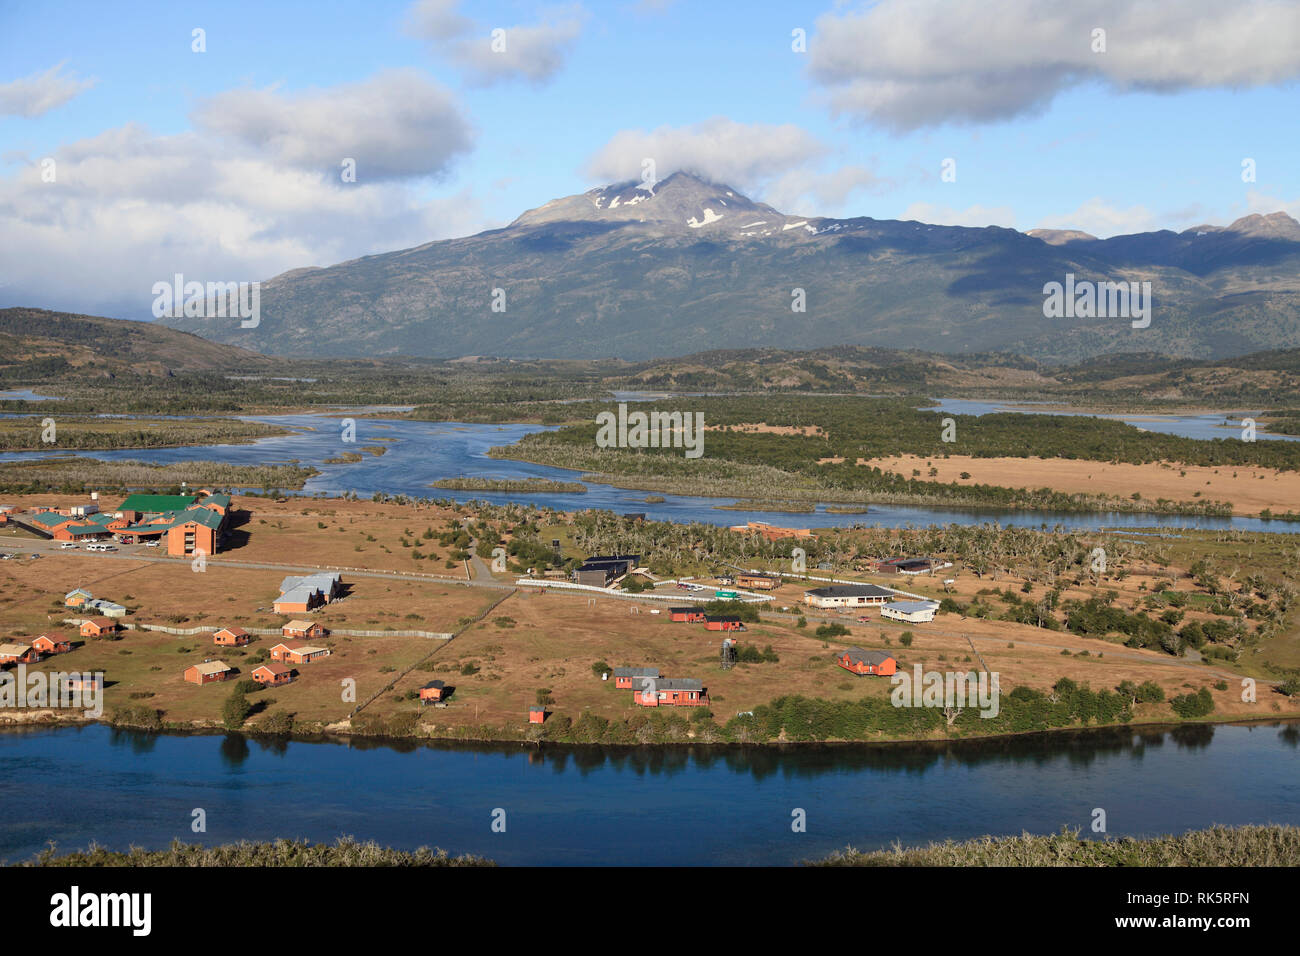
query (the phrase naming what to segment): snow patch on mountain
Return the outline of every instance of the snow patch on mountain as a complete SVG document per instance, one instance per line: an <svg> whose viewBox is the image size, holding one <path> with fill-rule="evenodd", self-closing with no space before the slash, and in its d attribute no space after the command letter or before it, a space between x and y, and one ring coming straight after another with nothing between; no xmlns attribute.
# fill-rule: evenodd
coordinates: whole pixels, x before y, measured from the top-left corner
<svg viewBox="0 0 1300 956"><path fill-rule="evenodd" d="M703 217L700 221L693 217L687 220L686 225L692 228L700 228L722 219L723 215L714 213L712 209L705 207L703 211Z"/></svg>

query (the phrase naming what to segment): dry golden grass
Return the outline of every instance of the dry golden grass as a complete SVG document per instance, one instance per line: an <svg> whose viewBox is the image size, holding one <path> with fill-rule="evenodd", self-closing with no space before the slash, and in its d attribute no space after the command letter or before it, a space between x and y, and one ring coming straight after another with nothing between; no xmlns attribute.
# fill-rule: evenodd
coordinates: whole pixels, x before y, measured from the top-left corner
<svg viewBox="0 0 1300 956"><path fill-rule="evenodd" d="M900 456L858 461L910 477L918 469L920 480L1035 488L1046 487L1069 493L1102 493L1126 498L1136 492L1149 499L1225 501L1233 504L1235 514L1256 514L1266 507L1275 512L1300 511L1300 474L1255 467L1217 467L1170 464L1136 464L1057 459L1023 458L979 458L955 455L947 458ZM928 473L931 466L939 473L933 477ZM969 479L961 479L962 472L970 474Z"/></svg>

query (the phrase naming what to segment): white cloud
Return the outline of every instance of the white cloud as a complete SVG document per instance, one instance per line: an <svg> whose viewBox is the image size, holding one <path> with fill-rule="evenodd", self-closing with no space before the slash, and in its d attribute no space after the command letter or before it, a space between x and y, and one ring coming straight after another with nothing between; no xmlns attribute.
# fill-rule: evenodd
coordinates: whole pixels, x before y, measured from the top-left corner
<svg viewBox="0 0 1300 956"><path fill-rule="evenodd" d="M338 170L345 157L356 161L359 179L389 180L414 176L444 176L457 156L470 150L474 136L451 93L414 70L394 70L380 73L361 82L289 95L273 90L231 90L206 99L194 110L193 121L201 128L223 135L296 168L319 171Z"/></svg>
<svg viewBox="0 0 1300 956"><path fill-rule="evenodd" d="M522 79L541 86L558 74L582 29L585 13L579 5L572 5L543 12L541 22L530 25L512 25L478 22L460 14L458 0L417 0L408 11L407 32L424 40L437 55L444 57L464 73L467 82L476 86L487 86L514 79Z"/></svg>
<svg viewBox="0 0 1300 956"><path fill-rule="evenodd" d="M291 268L329 264L367 254L470 233L485 226L483 210L470 192L430 201L421 193L427 175L445 174L456 153L466 147L463 124L442 91L400 75L299 97L281 97L266 91L215 97L200 109L208 126L176 135L158 135L134 123L67 144L53 152L55 179L44 182L40 164L25 162L0 181L0 305L27 304L129 317L149 316L152 284L178 272L198 281L264 280ZM339 126L361 128L365 142L354 142L326 128L323 118L331 105ZM357 158L357 182L342 181L339 153ZM384 93L403 94L391 108L377 101Z"/></svg>
<svg viewBox="0 0 1300 956"><path fill-rule="evenodd" d="M1294 218L1300 219L1300 198L1287 201L1279 197L1268 195L1252 189L1247 194L1244 209L1237 214L1237 218L1247 215L1256 214L1268 214L1280 211L1285 212Z"/></svg>
<svg viewBox="0 0 1300 956"><path fill-rule="evenodd" d="M873 169L860 165L850 164L826 171L811 169L795 169L781 175L762 190L763 199L778 210L788 214L823 216L862 216L862 211L848 208L850 197L862 191L879 192L889 185L889 181L880 178Z"/></svg>
<svg viewBox="0 0 1300 956"><path fill-rule="evenodd" d="M1099 198L1094 197L1084 202L1071 213L1043 218L1034 228L1080 230L1101 238L1152 231L1167 227L1168 216L1158 216L1145 206L1116 207Z"/></svg>
<svg viewBox="0 0 1300 956"><path fill-rule="evenodd" d="M1226 4L1218 0L1070 0L987 0L975 4L933 0L882 0L865 9L821 15L808 50L812 79L826 87L835 110L900 131L947 123L997 121L1042 111L1064 90L1086 83L1100 82L1117 91L1173 92L1201 88L1237 88L1282 84L1300 77L1300 4L1255 0ZM1105 29L1105 52L1094 52L1093 30Z"/></svg>
<svg viewBox="0 0 1300 956"><path fill-rule="evenodd" d="M753 191L774 177L798 168L826 153L824 146L802 128L794 125L743 124L721 116L686 127L662 126L653 130L625 130L615 134L587 163L585 173L604 182L618 182L640 178L643 159L654 159L657 178L663 179L676 170L686 171L746 191Z"/></svg>
<svg viewBox="0 0 1300 956"><path fill-rule="evenodd" d="M31 118L38 117L68 102L97 82L94 78L81 79L71 73L63 74L64 61L42 73L38 73L6 83L0 84L0 116L11 115Z"/></svg>
<svg viewBox="0 0 1300 956"><path fill-rule="evenodd" d="M976 204L960 210L946 205L923 202L917 202L908 206L898 218L904 221L913 220L929 224L976 227L999 226L1015 229L1016 215L1012 208L1004 206L993 207Z"/></svg>

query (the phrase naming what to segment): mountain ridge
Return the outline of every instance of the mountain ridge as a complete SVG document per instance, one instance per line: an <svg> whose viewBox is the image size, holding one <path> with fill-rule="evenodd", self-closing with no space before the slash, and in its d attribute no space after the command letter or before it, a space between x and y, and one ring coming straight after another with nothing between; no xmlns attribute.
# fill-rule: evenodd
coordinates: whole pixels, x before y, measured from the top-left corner
<svg viewBox="0 0 1300 956"><path fill-rule="evenodd" d="M1283 212L1242 217L1229 226L1133 234L1100 239L1075 230L1018 231L1001 227L943 226L912 221L790 216L727 186L680 171L655 183L626 182L600 186L526 210L505 227L324 266L291 270L262 283L262 319L256 330L214 320L170 319L168 325L263 353L306 356L473 355L647 359L734 345L810 347L852 344L931 349L955 354L1005 348L1050 361L1068 361L1092 354L1144 350L1191 357L1214 357L1300 345L1300 224ZM1155 320L1140 336L1121 318L1056 321L1043 318L1043 285L1070 275L1095 281L1152 282Z"/></svg>

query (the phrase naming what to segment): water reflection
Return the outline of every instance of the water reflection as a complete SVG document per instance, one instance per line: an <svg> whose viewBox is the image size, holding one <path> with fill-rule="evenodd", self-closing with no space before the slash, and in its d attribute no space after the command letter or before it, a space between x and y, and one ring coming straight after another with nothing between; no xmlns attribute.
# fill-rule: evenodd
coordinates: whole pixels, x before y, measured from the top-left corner
<svg viewBox="0 0 1300 956"><path fill-rule="evenodd" d="M1054 833L1063 825L1087 827L1091 808L1106 807L1111 835L1149 835L1223 823L1300 822L1300 793L1295 786L1300 723L1277 720L1258 724L1112 728L954 742L836 745L623 747L456 743L368 738L307 740L236 734L162 734L94 726L0 732L0 858L25 859L51 839L68 849L90 844L165 846L198 806L208 811L208 832L184 837L212 843L293 837L330 842L344 833L396 847L427 845L488 856L502 863L628 864L627 846L637 845L637 862L667 865L722 863L793 863L851 844L864 848L1019 832ZM509 808L511 840L491 834L487 815L492 807ZM806 808L810 825L806 837L790 831L791 807ZM70 779L96 781L79 793L75 808L65 808Z"/></svg>
<svg viewBox="0 0 1300 956"><path fill-rule="evenodd" d="M941 765L969 768L1016 766L1044 768L1056 764L1085 769L1106 758L1128 756L1140 762L1149 749L1163 748L1168 741L1181 751L1204 751L1214 742L1217 727L1230 725L1184 724L1161 729L1113 727L964 740L881 743L754 745L672 745L645 747L592 745L564 746L509 743L434 741L381 737L319 738L308 741L279 736L225 735L220 748L224 763L233 768L248 760L250 738L264 754L286 758L291 750L322 746L346 747L362 753L375 751L402 754L433 751L524 759L529 766L543 767L557 775L570 771L584 777L598 771L665 778L719 768L760 781L773 777L804 779L847 773L924 774ZM1248 732L1261 728L1275 729L1281 742L1293 749L1300 747L1300 721L1280 721L1234 725ZM141 731L114 729L114 745L129 744L133 752L144 753L155 748L158 734Z"/></svg>

